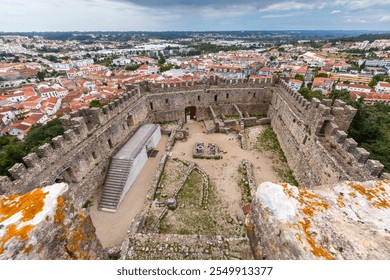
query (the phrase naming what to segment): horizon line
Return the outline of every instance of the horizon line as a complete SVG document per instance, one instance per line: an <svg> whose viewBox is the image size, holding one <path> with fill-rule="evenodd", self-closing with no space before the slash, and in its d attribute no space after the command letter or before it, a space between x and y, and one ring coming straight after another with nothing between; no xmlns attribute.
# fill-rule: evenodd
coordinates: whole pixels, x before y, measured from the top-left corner
<svg viewBox="0 0 390 280"><path fill-rule="evenodd" d="M0 31L0 33L49 33L47 32L57 33L80 32L80 33L95 32L101 32L99 33L108 32L115 32L119 33L132 32L152 32L156 33L173 32L260 32L258 31L265 32L274 32L297 31L334 31L341 32L339 31L348 32L390 32L390 30L372 29L237 29L235 30L166 30L160 31L152 30L146 31L148 30L128 30L124 31L112 30L106 30L102 31L96 30L89 30L83 31L79 30L57 31L52 30L40 31Z"/></svg>

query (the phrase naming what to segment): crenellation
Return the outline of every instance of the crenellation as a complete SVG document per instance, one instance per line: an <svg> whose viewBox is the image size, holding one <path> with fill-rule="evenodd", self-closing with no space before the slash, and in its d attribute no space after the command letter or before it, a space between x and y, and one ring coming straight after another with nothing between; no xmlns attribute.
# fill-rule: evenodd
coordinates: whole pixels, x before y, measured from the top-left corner
<svg viewBox="0 0 390 280"><path fill-rule="evenodd" d="M71 129L73 126L73 124L71 120L71 116L69 115L65 115L59 118L61 124L65 131L66 130Z"/></svg>
<svg viewBox="0 0 390 280"><path fill-rule="evenodd" d="M365 163L364 167L368 170L372 177L378 177L384 166L378 161L376 160L368 159Z"/></svg>
<svg viewBox="0 0 390 280"><path fill-rule="evenodd" d="M340 101L335 102L336 106L329 107L331 100L320 101L314 98L309 103L289 87L285 92L282 88L287 85L282 81L280 91L275 91L268 114L271 119L271 123L276 133L294 174L301 184L308 187L320 184L336 183L340 180L346 180L354 178L360 180L365 180L376 178L381 167L380 163L368 165L373 170L368 171L366 166L369 154L366 150L357 147L357 143L352 138L347 138L347 134L344 130L349 124L353 117L347 113L346 105ZM312 131L317 137L313 137ZM304 106L308 106L306 111Z"/></svg>
<svg viewBox="0 0 390 280"><path fill-rule="evenodd" d="M0 195L7 193L9 193L9 191L12 187L13 186L13 182L11 180L8 176L0 176Z"/></svg>
<svg viewBox="0 0 390 280"><path fill-rule="evenodd" d="M339 99L335 99L333 103L333 106L331 107L340 107L345 108L346 104L345 102Z"/></svg>
<svg viewBox="0 0 390 280"><path fill-rule="evenodd" d="M72 141L70 142L74 143L78 142L79 139L76 134L74 130L73 129L69 129L64 132L64 137L66 141Z"/></svg>
<svg viewBox="0 0 390 280"><path fill-rule="evenodd" d="M29 153L27 156L23 157L23 161L28 168L32 168L38 164L40 160L40 159L36 153Z"/></svg>
<svg viewBox="0 0 390 280"><path fill-rule="evenodd" d="M336 139L337 143L340 143L341 144L345 142L347 138L347 133L341 130L336 130L334 133L335 141Z"/></svg>
<svg viewBox="0 0 390 280"><path fill-rule="evenodd" d="M356 148L358 143L355 140L351 138L347 138L344 142L342 146L347 152L352 153Z"/></svg>
<svg viewBox="0 0 390 280"><path fill-rule="evenodd" d="M352 152L353 155L356 159L358 163L363 163L363 164L368 160L370 153L366 150L364 148L356 147Z"/></svg>
<svg viewBox="0 0 390 280"><path fill-rule="evenodd" d="M14 180L23 179L24 176L23 176L27 171L27 170L24 164L20 163L17 163L13 165L8 171L11 175Z"/></svg>
<svg viewBox="0 0 390 280"><path fill-rule="evenodd" d="M328 122L325 128L325 137L329 138L331 136L335 134L339 129L338 125L333 122Z"/></svg>
<svg viewBox="0 0 390 280"><path fill-rule="evenodd" d="M319 111L320 115L325 116L329 116L330 114L331 108L330 108L325 105L321 103L320 105L319 103L318 109L318 113Z"/></svg>
<svg viewBox="0 0 390 280"><path fill-rule="evenodd" d="M83 118L73 118L72 121L74 123L73 127L74 129L81 138L84 139L86 138L88 133L88 129L86 124Z"/></svg>
<svg viewBox="0 0 390 280"><path fill-rule="evenodd" d="M42 157L46 157L48 158L52 156L54 151L52 147L49 143L47 143L39 147L38 148L39 153L42 154Z"/></svg>
<svg viewBox="0 0 390 280"><path fill-rule="evenodd" d="M59 136L58 136L52 139L52 143L53 143L55 149L59 149L65 146L65 140L63 136L61 135Z"/></svg>
<svg viewBox="0 0 390 280"><path fill-rule="evenodd" d="M321 100L321 104L322 104L328 107L331 107L333 102L332 101L331 99L323 99Z"/></svg>
<svg viewBox="0 0 390 280"><path fill-rule="evenodd" d="M312 100L310 102L310 107L313 109L317 109L319 106L321 102L320 100L316 98L312 98Z"/></svg>

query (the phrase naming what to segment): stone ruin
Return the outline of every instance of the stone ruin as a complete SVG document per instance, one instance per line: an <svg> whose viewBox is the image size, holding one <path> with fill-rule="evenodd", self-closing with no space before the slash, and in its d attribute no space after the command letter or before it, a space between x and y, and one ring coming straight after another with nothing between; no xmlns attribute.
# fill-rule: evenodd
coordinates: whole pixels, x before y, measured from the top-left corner
<svg viewBox="0 0 390 280"><path fill-rule="evenodd" d="M222 157L218 145L217 145L214 143L208 143L207 148L206 150L205 145L204 143L195 143L193 151L193 158L210 159L221 159Z"/></svg>

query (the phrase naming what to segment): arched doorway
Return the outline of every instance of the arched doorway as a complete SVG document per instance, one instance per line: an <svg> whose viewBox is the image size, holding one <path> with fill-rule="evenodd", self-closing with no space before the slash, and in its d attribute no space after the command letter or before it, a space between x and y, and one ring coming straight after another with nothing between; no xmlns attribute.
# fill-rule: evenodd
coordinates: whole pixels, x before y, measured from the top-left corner
<svg viewBox="0 0 390 280"><path fill-rule="evenodd" d="M189 106L191 107L186 107L185 110L185 120L186 122L190 120L196 120L196 107L194 106Z"/></svg>

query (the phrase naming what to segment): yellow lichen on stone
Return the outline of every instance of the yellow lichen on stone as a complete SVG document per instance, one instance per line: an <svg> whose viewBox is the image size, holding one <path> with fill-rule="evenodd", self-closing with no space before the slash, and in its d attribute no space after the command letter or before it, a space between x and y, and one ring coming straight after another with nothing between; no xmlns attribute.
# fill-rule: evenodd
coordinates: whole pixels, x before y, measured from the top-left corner
<svg viewBox="0 0 390 280"><path fill-rule="evenodd" d="M54 222L57 224L63 223L64 221L65 216L64 213L64 199L62 197L58 197L57 200L57 206L56 213L54 217Z"/></svg>
<svg viewBox="0 0 390 280"><path fill-rule="evenodd" d="M27 240L28 238L28 233L35 227L32 225L27 225L22 227L22 228L19 229L18 230L16 225L10 225L7 229L5 234L0 241L0 253L1 255L4 251L4 247L7 241L8 241L13 238L17 238L23 241Z"/></svg>
<svg viewBox="0 0 390 280"><path fill-rule="evenodd" d="M310 252L315 256L319 258L322 257L327 260L333 260L334 258L329 255L322 247L317 245L314 239L311 235L309 230L311 223L312 222L308 219L303 220L305 221L299 221L298 223L301 227L306 236L306 240L310 246L311 248Z"/></svg>
<svg viewBox="0 0 390 280"><path fill-rule="evenodd" d="M32 220L37 214L41 212L44 206L44 200L47 194L42 191L43 190L39 188L23 195L13 195L0 199L0 223L8 219L19 212L23 213L20 222L26 222Z"/></svg>
<svg viewBox="0 0 390 280"><path fill-rule="evenodd" d="M374 187L370 188L366 188L365 186L357 184L349 183L349 186L356 191L361 195L366 198L368 202L370 202L372 206L377 208L380 209L385 209L390 208L389 196L386 190L381 183L376 184Z"/></svg>
<svg viewBox="0 0 390 280"><path fill-rule="evenodd" d="M32 243L31 245L30 243L28 246L24 248L23 253L27 255L28 256L31 251L32 251L33 247Z"/></svg>

